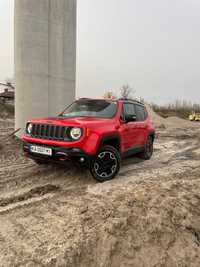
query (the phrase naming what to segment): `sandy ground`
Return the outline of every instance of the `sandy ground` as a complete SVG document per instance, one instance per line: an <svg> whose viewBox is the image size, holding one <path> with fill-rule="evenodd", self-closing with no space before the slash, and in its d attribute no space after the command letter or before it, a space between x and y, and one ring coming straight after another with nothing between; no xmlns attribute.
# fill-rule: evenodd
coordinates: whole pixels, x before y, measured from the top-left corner
<svg viewBox="0 0 200 267"><path fill-rule="evenodd" d="M31 161L24 158L22 154L19 142L5 136L13 131L13 120L0 121L0 267L26 266L31 267L43 266L118 267L145 267L178 266L182 267L193 266L200 266L200 132L200 125L174 118L162 121L158 117L155 121L159 129L156 137L154 157L149 161L143 161L137 158L130 158L124 161L119 175L115 180L101 184L95 182L86 170L77 169L71 166L64 167L58 166L38 166ZM159 127L160 124L165 124L165 127Z"/></svg>

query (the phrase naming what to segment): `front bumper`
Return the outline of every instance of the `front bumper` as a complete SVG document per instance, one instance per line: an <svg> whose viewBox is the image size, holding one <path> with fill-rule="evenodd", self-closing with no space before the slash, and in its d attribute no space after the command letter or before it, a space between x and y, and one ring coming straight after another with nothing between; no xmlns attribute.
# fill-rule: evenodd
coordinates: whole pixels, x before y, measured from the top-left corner
<svg viewBox="0 0 200 267"><path fill-rule="evenodd" d="M45 145L40 145L42 144L24 142L23 145L23 150L26 156L34 160L38 160L47 161L58 163L62 163L64 164L70 162L79 163L82 165L86 165L88 166L91 160L91 156L86 154L86 153L79 148L71 147L70 148L64 147L60 147ZM42 146L53 149L52 150L52 156L48 156L31 152L30 147L33 145L38 146Z"/></svg>

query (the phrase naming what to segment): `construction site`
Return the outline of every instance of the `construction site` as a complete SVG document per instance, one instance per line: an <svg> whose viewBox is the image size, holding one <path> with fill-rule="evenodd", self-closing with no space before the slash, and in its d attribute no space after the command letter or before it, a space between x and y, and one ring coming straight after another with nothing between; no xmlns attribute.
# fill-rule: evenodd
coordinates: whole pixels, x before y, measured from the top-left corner
<svg viewBox="0 0 200 267"><path fill-rule="evenodd" d="M21 147L21 141L12 135L14 128L14 118L4 109L4 119L0 119L0 251L0 266L79 266L83 267L104 266L116 267L121 266L200 266L200 260L200 177L199 173L200 165L199 157L200 153L200 131L199 124L174 117L164 119L159 116L148 107L157 130L154 155L151 161L143 161L137 157L129 158L124 161L120 172L116 179L102 184L96 182L86 170L77 168L70 165L65 167L51 165L39 166L24 157Z"/></svg>
<svg viewBox="0 0 200 267"><path fill-rule="evenodd" d="M0 267L174 267L200 267L200 109L198 97L199 67L199 44L192 38L199 35L199 13L195 1L177 1L176 5L171 1L156 1L153 8L153 2L129 1L90 1L87 6L84 1L68 0L14 0L12 4L12 27L6 29L8 20L4 20L5 33L12 30L13 42L13 76L14 86L10 83L0 83ZM166 103L181 97L194 104L186 109L184 100L179 113L174 105L171 109L134 100L134 104L125 98L123 103L112 103L115 109L109 118L99 116L93 131L88 126L95 117L87 115L87 106L77 115L72 111L74 121L70 123L62 110L80 96L79 86L85 89L80 93L84 97L98 97L104 93L102 88L117 88L122 80L137 82L136 91L150 103ZM93 173L101 169L95 160L107 164L102 159L107 153L112 164L108 174L102 166L101 181L94 180L88 169L67 162L68 151L83 152L82 148L89 139L98 149L92 154ZM136 156L127 158L121 162L121 128L132 122L132 127L139 129L136 137L146 137L135 145L143 145L141 152L146 152L146 160ZM106 129L113 121L115 115L117 123L111 134L119 132L119 140L111 148L109 136L106 144L100 139L94 139L102 118ZM53 159L56 149L61 148L67 151L59 151L59 161L65 161L65 165L35 161L24 156L36 153ZM3 65L7 66L8 51L6 43L1 52L6 59ZM150 131L145 136L145 120L151 125ZM11 12L5 0L0 10ZM85 118L82 129L77 121L83 114ZM124 135L124 144L127 136L132 144L135 139L134 135ZM38 135L33 121L36 117L46 119L38 119ZM77 4L85 13L85 18L81 20L82 11L77 13ZM133 110L125 117L125 107ZM109 179L115 173L115 179L102 180L107 175ZM124 152L128 152L134 147L130 145ZM1 77L6 77L3 66ZM75 147L80 140L82 147ZM80 162L87 159L80 156ZM135 121L140 126L134 127ZM49 124L53 130L52 137ZM58 140L57 129L60 135Z"/></svg>

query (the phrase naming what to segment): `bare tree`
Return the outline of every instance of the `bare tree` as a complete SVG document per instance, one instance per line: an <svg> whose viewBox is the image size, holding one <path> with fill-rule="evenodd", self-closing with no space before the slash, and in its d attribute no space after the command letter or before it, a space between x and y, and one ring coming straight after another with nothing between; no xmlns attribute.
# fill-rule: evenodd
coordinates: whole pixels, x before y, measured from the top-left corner
<svg viewBox="0 0 200 267"><path fill-rule="evenodd" d="M7 77L5 80L7 86L13 89L14 89L14 83L15 85L14 78L11 78Z"/></svg>
<svg viewBox="0 0 200 267"><path fill-rule="evenodd" d="M177 116L186 119L188 119L188 116L191 115L192 112L200 113L200 104L196 103L192 103L191 101L181 100L177 100L174 102L169 104L163 105L160 106L160 105L153 104L153 109L159 114L164 117Z"/></svg>
<svg viewBox="0 0 200 267"><path fill-rule="evenodd" d="M117 98L115 94L111 91L107 91L104 95L103 98L106 99L116 99Z"/></svg>
<svg viewBox="0 0 200 267"><path fill-rule="evenodd" d="M128 85L123 85L120 89L120 96L123 98L131 98L133 94L134 95L135 94L135 90L127 84Z"/></svg>

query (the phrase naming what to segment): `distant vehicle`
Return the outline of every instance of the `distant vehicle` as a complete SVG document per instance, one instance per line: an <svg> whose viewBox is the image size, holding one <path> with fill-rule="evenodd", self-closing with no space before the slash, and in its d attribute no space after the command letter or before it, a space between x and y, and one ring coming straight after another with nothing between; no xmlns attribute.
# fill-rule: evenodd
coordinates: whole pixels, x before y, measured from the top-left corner
<svg viewBox="0 0 200 267"><path fill-rule="evenodd" d="M114 100L109 100L103 99L97 100L84 98L78 100L73 103L57 117L53 118L34 119L28 122L26 126L26 132L23 137L24 142L23 147L26 156L32 159L39 164L43 164L49 161L66 163L70 161L78 163L87 166L95 179L101 182L107 181L112 179L118 174L120 167L121 159L136 153L146 160L150 159L153 153L153 146L155 135L155 129L144 104L140 102L126 99Z"/></svg>
<svg viewBox="0 0 200 267"><path fill-rule="evenodd" d="M200 113L192 112L193 113L189 115L189 120L192 121L200 121Z"/></svg>

